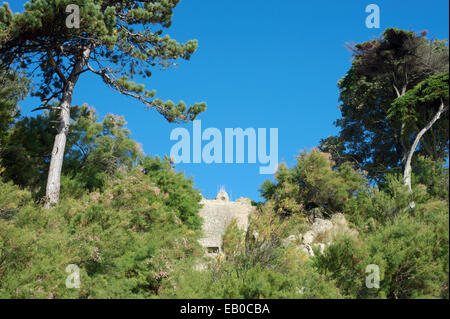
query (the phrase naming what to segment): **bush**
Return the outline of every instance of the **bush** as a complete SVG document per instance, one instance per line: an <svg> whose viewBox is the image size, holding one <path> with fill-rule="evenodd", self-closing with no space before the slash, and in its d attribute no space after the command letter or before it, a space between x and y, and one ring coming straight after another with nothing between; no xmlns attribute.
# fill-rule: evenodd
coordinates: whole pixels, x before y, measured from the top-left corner
<svg viewBox="0 0 450 319"><path fill-rule="evenodd" d="M32 203L32 199L30 191L20 189L19 187L14 185L12 182L4 183L0 182L0 220L6 220L11 218L18 213L20 209Z"/></svg>
<svg viewBox="0 0 450 319"><path fill-rule="evenodd" d="M415 216L404 215L396 217L370 234L363 240L357 240L347 237L343 237L334 243L321 255L315 259L315 265L319 270L321 274L325 275L331 280L335 280L345 295L357 298L421 298L425 297L440 298L448 298L448 261L449 257L448 208L442 203L428 204L418 208ZM380 289L368 289L365 285L366 274L365 270L368 264L375 264L379 266L380 272Z"/></svg>
<svg viewBox="0 0 450 319"><path fill-rule="evenodd" d="M387 175L382 187L369 187L365 192L360 192L354 197L347 202L343 210L346 214L351 222L355 223L362 231L374 231L377 226L381 226L391 221L397 216L404 213L410 202L414 197L403 184L402 177L397 175Z"/></svg>
<svg viewBox="0 0 450 319"><path fill-rule="evenodd" d="M317 207L321 208L331 214L342 211L347 201L359 192L365 189L367 183L363 177L362 173L353 170L349 164L345 163L336 168L330 155L314 149L309 153L303 152L298 156L297 165L291 169L287 168L284 164L280 166L276 174L276 185L267 180L262 186L261 194L267 201L271 201L274 205L276 211L281 214L288 215L303 213Z"/></svg>
<svg viewBox="0 0 450 319"><path fill-rule="evenodd" d="M433 159L422 156L417 156L414 161L412 179L413 184L418 185L423 185L426 189L428 194L427 199L435 199L444 200L448 199L449 191L449 171L445 161L439 162L434 161Z"/></svg>
<svg viewBox="0 0 450 319"><path fill-rule="evenodd" d="M168 284L178 263L190 263L202 254L197 241L200 220L195 218L199 205L195 200L200 198L197 190L192 189L192 183L170 169L159 160L154 160L161 165L158 171L151 168L146 174L137 168L122 176L109 179L102 192L81 193L75 198L66 195L57 208L46 210L33 203L30 194L9 184L0 183L0 209L15 209L11 217L0 219L0 298L148 298L157 296L164 284ZM64 285L68 275L65 271L69 263L80 267L81 289L69 289ZM167 181L168 189L160 189L158 176ZM191 195L191 200L182 204L170 197L183 198Z"/></svg>

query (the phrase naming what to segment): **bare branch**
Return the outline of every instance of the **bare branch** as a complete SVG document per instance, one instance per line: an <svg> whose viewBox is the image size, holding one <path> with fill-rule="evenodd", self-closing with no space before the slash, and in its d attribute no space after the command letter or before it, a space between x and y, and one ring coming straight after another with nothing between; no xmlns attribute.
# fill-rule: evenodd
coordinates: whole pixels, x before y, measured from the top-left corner
<svg viewBox="0 0 450 319"><path fill-rule="evenodd" d="M39 107L32 110L32 112L40 110L51 110L58 109L58 110L62 108L58 106L41 106L43 107Z"/></svg>
<svg viewBox="0 0 450 319"><path fill-rule="evenodd" d="M103 81L109 86L124 95L132 97L138 100L148 107L151 108L155 108L158 112L164 116L166 116L166 112L164 108L160 105L153 103L153 101L148 101L142 96L138 94L130 92L120 85L118 84L116 79L109 75L110 69L108 68L104 68L99 71L93 69L91 65L88 63L86 64L90 71L102 77Z"/></svg>

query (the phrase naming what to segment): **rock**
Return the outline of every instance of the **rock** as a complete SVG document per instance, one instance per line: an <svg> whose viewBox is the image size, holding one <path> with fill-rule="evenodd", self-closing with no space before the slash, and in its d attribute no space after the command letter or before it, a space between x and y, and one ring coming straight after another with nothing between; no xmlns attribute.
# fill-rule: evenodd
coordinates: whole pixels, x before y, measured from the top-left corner
<svg viewBox="0 0 450 319"><path fill-rule="evenodd" d="M303 235L302 244L298 248L306 253L311 256L315 256L313 250L311 246L318 247L321 254L323 254L328 244L335 240L338 236L344 233L349 234L355 237L359 234L357 231L350 228L349 227L344 215L342 214L334 214L330 220L326 220L321 218L315 218L314 222L309 230Z"/></svg>
<svg viewBox="0 0 450 319"><path fill-rule="evenodd" d="M312 241L313 243L315 237L315 233L314 232L310 230L311 231L307 231L303 236L303 243L306 244L312 244Z"/></svg>
<svg viewBox="0 0 450 319"><path fill-rule="evenodd" d="M315 233L316 236L325 232L329 230L333 227L333 223L331 221L322 219L320 218L315 218L315 220L312 226L311 227L311 231Z"/></svg>
<svg viewBox="0 0 450 319"><path fill-rule="evenodd" d="M311 230L308 231L304 234L303 239L303 243L308 245L312 244L314 240L318 235L323 233L327 231L333 227L333 225L330 221L318 218L316 218L315 221L311 227Z"/></svg>

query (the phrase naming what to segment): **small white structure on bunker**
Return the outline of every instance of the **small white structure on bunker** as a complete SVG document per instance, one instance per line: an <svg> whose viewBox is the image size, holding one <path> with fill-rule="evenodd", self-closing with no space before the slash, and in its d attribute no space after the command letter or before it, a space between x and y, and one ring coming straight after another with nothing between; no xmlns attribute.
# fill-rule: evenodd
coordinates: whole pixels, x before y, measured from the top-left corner
<svg viewBox="0 0 450 319"><path fill-rule="evenodd" d="M230 201L228 193L222 188L218 193L215 199L212 200L203 198L201 202L203 206L198 214L203 218L203 227L202 225L203 236L198 242L206 249L208 254L218 254L222 252L222 238L226 228L234 218L237 222L238 227L245 231L248 226L249 215L256 209L251 204L251 200L248 198L240 198L234 202Z"/></svg>

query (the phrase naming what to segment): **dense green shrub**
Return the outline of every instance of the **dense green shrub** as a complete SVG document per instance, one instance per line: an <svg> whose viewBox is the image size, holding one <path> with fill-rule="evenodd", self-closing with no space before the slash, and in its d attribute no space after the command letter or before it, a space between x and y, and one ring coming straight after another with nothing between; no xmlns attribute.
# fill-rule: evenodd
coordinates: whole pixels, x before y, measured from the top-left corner
<svg viewBox="0 0 450 319"><path fill-rule="evenodd" d="M340 208L360 235L349 237L343 235L325 249L324 254L309 258L298 246L298 242L285 243L289 235L303 233L308 229L308 221L303 210L298 214L280 214L280 194L285 191L283 199L305 204L311 189L304 190L293 182L273 185L274 196L264 204L259 205L245 232L238 228L236 222L230 223L223 238L223 255L211 260L205 257L197 242L201 221L198 215L200 194L193 186L192 180L175 171L169 159L141 157L126 171L105 175L103 187L90 192L83 180L65 175L62 185L62 200L58 207L46 211L34 202L30 191L21 189L10 182L0 184L0 298L150 298L157 297L180 298L449 298L449 215L445 189L439 192L437 186L442 175L435 166L424 165L424 172L416 177L435 176L428 185L414 184L412 194L404 187L400 176L390 173L378 187L368 185L357 172L329 168L326 156L318 152L311 157L305 156L295 174L283 167L279 176L301 176L313 184L344 182L347 175L351 175L349 184L328 196L324 193L316 193L314 203ZM66 266L74 264L80 268L81 289L66 289ZM380 289L366 288L366 266L376 264L380 270ZM416 208L412 210L406 207L411 199L415 200ZM300 185L302 178L290 179Z"/></svg>
<svg viewBox="0 0 450 319"><path fill-rule="evenodd" d="M141 167L144 172L166 196L166 204L172 207L176 207L177 215L185 224L194 229L200 229L202 221L201 220L197 213L200 207L199 201L201 200L201 195L199 191L193 187L193 182L192 178L186 178L183 173L177 173L173 168L173 163L166 156L162 161L157 155L155 158L147 157L141 157L139 161Z"/></svg>
<svg viewBox="0 0 450 319"><path fill-rule="evenodd" d="M445 202L433 202L417 208L415 216L403 215L394 218L361 239L356 239L345 237L332 244L326 251L324 255L320 255L313 261L320 272L336 282L346 296L358 298L430 298L448 298L448 270L449 250L448 209ZM380 289L368 289L365 284L366 275L365 270L369 264L377 264L380 269Z"/></svg>
<svg viewBox="0 0 450 319"><path fill-rule="evenodd" d="M281 214L290 215L297 213L303 213L313 208L319 207L331 214L336 213L342 210L346 202L355 194L360 191L364 190L366 183L362 173L353 170L349 164L345 163L336 168L330 155L314 149L310 153L302 152L298 157L296 166L290 169L284 165L280 165L276 175L276 185L268 180L262 185L261 192L262 196L267 200L272 202L276 211Z"/></svg>
<svg viewBox="0 0 450 319"><path fill-rule="evenodd" d="M8 219L12 217L18 213L20 209L32 203L32 200L30 192L26 190L22 190L11 182L5 183L0 182L0 219Z"/></svg>
<svg viewBox="0 0 450 319"><path fill-rule="evenodd" d="M139 167L122 176L109 179L102 192L83 192L72 198L66 195L57 208L46 210L31 201L31 195L10 184L0 183L0 208L2 212L0 219L0 298L147 298L156 296L172 275L178 263L186 263L202 254L196 240L199 234L195 229L199 227L200 220L195 218L198 208L199 192L193 189L191 181L185 179L159 160L152 160L155 165L159 164L159 171L150 166L146 174ZM76 264L81 270L81 289L66 289L65 282L68 275L65 271L69 264ZM180 197L191 196L192 200L179 205L179 201L171 199L175 192ZM166 190L158 187L158 176L168 182Z"/></svg>
<svg viewBox="0 0 450 319"><path fill-rule="evenodd" d="M347 215L350 221L356 224L362 231L374 231L377 225L383 225L397 216L406 212L405 208L408 207L409 202L414 198L415 200L420 199L420 196L413 196L419 194L422 189L415 187L416 193L411 194L403 184L401 176L389 174L386 177L382 187L369 187L365 192L360 192L349 200L346 204L343 210Z"/></svg>
<svg viewBox="0 0 450 319"><path fill-rule="evenodd" d="M429 158L422 156L417 156L414 161L412 179L413 183L417 185L421 185L425 186L428 194L427 198L433 198L443 200L448 199L449 193L449 174L448 165L446 165L445 161L437 162Z"/></svg>

